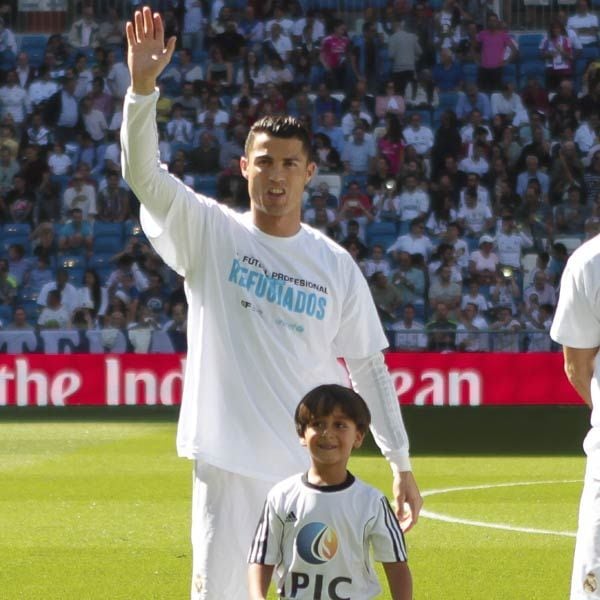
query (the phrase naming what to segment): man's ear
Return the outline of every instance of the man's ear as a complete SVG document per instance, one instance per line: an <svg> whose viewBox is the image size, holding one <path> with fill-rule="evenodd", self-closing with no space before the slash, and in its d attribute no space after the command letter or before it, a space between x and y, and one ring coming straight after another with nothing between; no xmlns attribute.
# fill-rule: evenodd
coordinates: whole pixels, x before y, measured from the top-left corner
<svg viewBox="0 0 600 600"><path fill-rule="evenodd" d="M249 163L247 157L245 156L241 156L240 159L240 167L242 174L244 178L248 179L248 167Z"/></svg>
<svg viewBox="0 0 600 600"><path fill-rule="evenodd" d="M307 167L307 172L305 180L305 186L307 186L310 182L316 173L317 167L316 163L314 162L309 162L308 166Z"/></svg>

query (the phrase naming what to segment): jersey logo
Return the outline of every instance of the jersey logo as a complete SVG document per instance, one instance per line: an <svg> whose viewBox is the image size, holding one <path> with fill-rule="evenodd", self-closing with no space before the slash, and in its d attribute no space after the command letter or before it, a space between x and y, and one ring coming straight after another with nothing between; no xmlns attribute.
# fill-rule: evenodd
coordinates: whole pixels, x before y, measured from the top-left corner
<svg viewBox="0 0 600 600"><path fill-rule="evenodd" d="M338 549L338 538L335 530L325 524L318 522L313 522L306 525L301 529L296 539L296 547L301 558L308 563L315 565L322 564L332 559L335 555Z"/></svg>
<svg viewBox="0 0 600 600"><path fill-rule="evenodd" d="M288 523L292 523L297 521L297 518L294 512L295 511L290 511L286 517L285 522Z"/></svg>

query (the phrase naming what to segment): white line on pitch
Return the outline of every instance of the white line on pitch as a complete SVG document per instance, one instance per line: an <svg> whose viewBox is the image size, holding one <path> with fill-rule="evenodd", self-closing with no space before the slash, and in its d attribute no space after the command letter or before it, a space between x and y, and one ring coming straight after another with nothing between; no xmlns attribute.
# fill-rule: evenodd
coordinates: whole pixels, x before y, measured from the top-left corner
<svg viewBox="0 0 600 600"><path fill-rule="evenodd" d="M440 521L451 523L510 531L524 533L547 535L553 535L567 537L576 537L574 532L561 531L515 526L509 524L479 521L454 517L426 510L422 510L420 516ZM445 488L434 490L427 490L422 493L423 497L462 491L482 490L489 489L514 487L538 485L564 484L567 483L579 483L583 480L578 479L576 480L556 480L515 482L469 486L460 486L449 488Z"/></svg>

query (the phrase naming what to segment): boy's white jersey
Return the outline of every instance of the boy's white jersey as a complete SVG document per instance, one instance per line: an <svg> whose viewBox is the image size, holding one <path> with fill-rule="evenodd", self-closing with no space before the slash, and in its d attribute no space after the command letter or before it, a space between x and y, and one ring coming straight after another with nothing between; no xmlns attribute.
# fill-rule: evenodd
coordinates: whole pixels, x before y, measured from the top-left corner
<svg viewBox="0 0 600 600"><path fill-rule="evenodd" d="M398 522L386 498L381 492L357 479L349 473L345 483L335 486L316 486L309 483L305 473L293 476L279 483L269 492L249 555L249 563L275 565L278 596L287 599L333 600L354 599L365 600L376 597L381 591L370 557L370 547L375 560L383 562L403 562L407 560L405 541Z"/></svg>

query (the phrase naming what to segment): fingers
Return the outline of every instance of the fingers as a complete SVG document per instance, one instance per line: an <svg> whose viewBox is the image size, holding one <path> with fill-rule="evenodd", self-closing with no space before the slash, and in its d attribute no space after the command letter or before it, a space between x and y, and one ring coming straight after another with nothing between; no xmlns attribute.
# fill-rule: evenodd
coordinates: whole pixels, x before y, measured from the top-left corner
<svg viewBox="0 0 600 600"><path fill-rule="evenodd" d="M175 50L176 42L177 37L173 36L168 40L165 52L166 53L167 61L170 61L172 57Z"/></svg>
<svg viewBox="0 0 600 600"><path fill-rule="evenodd" d="M143 19L141 11L136 11L134 15L135 34L135 38L138 43L141 43L143 38Z"/></svg>
<svg viewBox="0 0 600 600"><path fill-rule="evenodd" d="M126 35L128 43L128 46L131 47L135 45L136 44L136 40L135 35L134 26L132 22L127 22L126 27Z"/></svg>
<svg viewBox="0 0 600 600"><path fill-rule="evenodd" d="M143 21L144 33L145 37L150 39L154 39L154 25L153 18L151 10L147 5L143 9Z"/></svg>
<svg viewBox="0 0 600 600"><path fill-rule="evenodd" d="M157 40L164 41L164 31L163 22L160 14L156 13L153 15L154 37Z"/></svg>

